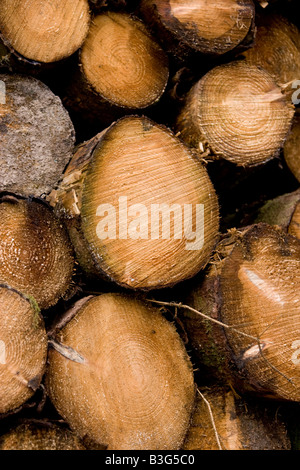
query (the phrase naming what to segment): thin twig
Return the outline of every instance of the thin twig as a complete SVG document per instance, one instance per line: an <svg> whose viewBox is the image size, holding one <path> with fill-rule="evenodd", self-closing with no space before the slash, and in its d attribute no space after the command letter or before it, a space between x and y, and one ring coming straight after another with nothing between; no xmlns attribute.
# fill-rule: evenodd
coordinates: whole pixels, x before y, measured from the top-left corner
<svg viewBox="0 0 300 470"><path fill-rule="evenodd" d="M173 307L186 309L203 317L210 321L215 323L225 328L230 329L240 334L257 342L260 342L259 338L256 337L243 332L233 327L211 317L187 305L185 305L181 303L169 302L165 302L148 299L147 300L155 304Z"/></svg>
<svg viewBox="0 0 300 470"><path fill-rule="evenodd" d="M292 379L289 378L272 364L265 356L263 352L261 347L261 343L259 341L258 345L260 353L263 358L268 364L271 368L277 372L282 376L290 383L294 385L295 385ZM261 334L260 337L265 334L266 331L275 324L280 316L282 316L282 313L278 314L280 315L277 315L273 322L266 327Z"/></svg>
<svg viewBox="0 0 300 470"><path fill-rule="evenodd" d="M211 421L216 439L219 450L223 450L223 448L222 448L219 436L218 431L217 431L214 419L211 407L209 402L200 391L197 387L197 391L207 406L209 413Z"/></svg>
<svg viewBox="0 0 300 470"><path fill-rule="evenodd" d="M283 377L290 383L294 385L295 385L293 381L289 378L277 368L265 357L262 351L261 345L259 341L258 345L260 353L262 357L271 368L278 373Z"/></svg>
<svg viewBox="0 0 300 470"><path fill-rule="evenodd" d="M272 327L275 323L277 323L278 318L282 316L282 313L279 313L273 321L268 325L266 327L260 335L260 337L265 334L268 329Z"/></svg>
<svg viewBox="0 0 300 470"><path fill-rule="evenodd" d="M230 329L235 332L241 335L251 339L255 341L258 345L261 356L263 359L269 366L271 368L287 380L291 384L295 385L293 381L272 364L265 356L262 350L260 337L256 337L243 332L233 327L211 317L187 305L181 303L171 302L166 302L158 301L150 299L146 299L149 301L160 305L178 308L186 309L201 316L206 319L219 325L225 328ZM271 326L270 324L265 331Z"/></svg>

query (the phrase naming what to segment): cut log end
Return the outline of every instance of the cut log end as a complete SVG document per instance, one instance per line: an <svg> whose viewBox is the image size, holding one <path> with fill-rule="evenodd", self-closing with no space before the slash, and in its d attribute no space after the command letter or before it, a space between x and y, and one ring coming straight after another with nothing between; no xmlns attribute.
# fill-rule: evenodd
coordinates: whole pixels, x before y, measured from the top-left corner
<svg viewBox="0 0 300 470"><path fill-rule="evenodd" d="M66 177L62 183L59 198L63 205L77 209L81 217L81 232L97 269L120 285L136 289L160 288L173 285L196 274L207 263L218 234L218 204L215 192L206 170L187 148L168 129L158 125L146 118L130 116L120 120L112 126L104 133L92 155L84 176L72 185L72 175L77 176L76 168L71 175L66 169ZM70 237L79 238L73 229ZM75 243L80 250L79 243Z"/></svg>
<svg viewBox="0 0 300 470"><path fill-rule="evenodd" d="M56 336L56 341L74 351L79 352L83 360L75 361L67 354L62 355L56 350L50 351L47 379L47 388L54 405L79 436L86 436L99 444L105 445L111 450L179 449L188 426L194 400L194 385L192 368L182 342L172 324L162 317L159 310L151 308L139 301L116 294L105 294L91 299L83 305L74 319L68 322Z"/></svg>
<svg viewBox="0 0 300 470"><path fill-rule="evenodd" d="M54 62L66 58L80 48L88 32L90 18L89 15L89 6L87 0L69 0L62 2L59 0L46 0L42 2L39 0L32 0L29 2L21 2L18 0L2 0L0 6L0 29L3 37L8 44L19 54L25 58L31 60L44 63Z"/></svg>
<svg viewBox="0 0 300 470"><path fill-rule="evenodd" d="M73 251L66 230L61 223L43 203L12 197L4 197L0 198L0 216L1 220L0 235L0 282L5 282L25 294L34 298L40 308L47 308L55 304L66 292L70 286L74 267Z"/></svg>
<svg viewBox="0 0 300 470"><path fill-rule="evenodd" d="M292 126L291 131L286 140L283 151L285 161L288 167L296 179L300 182L300 155L299 151L300 143L300 113L296 111Z"/></svg>
<svg viewBox="0 0 300 470"><path fill-rule="evenodd" d="M283 419L276 415L276 408L272 403L267 410L263 402L254 403L253 400L238 398L234 391L217 385L197 392L195 409L192 421L184 443L183 450L288 450L292 447L287 434L287 430ZM274 426L274 420L276 420L276 426Z"/></svg>
<svg viewBox="0 0 300 470"><path fill-rule="evenodd" d="M222 309L222 317L226 324L234 324L245 332L258 338L263 352L263 358L258 347L248 359L245 354L253 344L249 340L247 345L240 335L233 334L230 342L236 354L240 351L244 351L241 358L252 382L256 381L262 389L268 390L276 397L294 400L299 400L299 384L300 376L297 355L298 330L300 323L298 289L297 284L300 254L300 244L298 240L283 234L280 230L272 229L268 226L260 226L250 230L234 248L229 258L225 261L224 268L221 278L221 290L226 293L227 300ZM240 293L237 303L237 287Z"/></svg>
<svg viewBox="0 0 300 470"><path fill-rule="evenodd" d="M223 54L233 49L245 39L252 25L254 17L254 5L252 1L220 0L216 2L212 2L205 0L190 1L174 0L165 1L161 0L152 1L146 0L141 1L141 10L144 17L151 23L155 22L163 39L165 34L170 36L179 43L183 44L192 51L200 52L214 55Z"/></svg>
<svg viewBox="0 0 300 470"><path fill-rule="evenodd" d="M176 129L180 132L181 138L191 145L199 149L201 143L208 145L214 155L219 156L239 165L246 166L264 163L277 155L284 144L291 126L294 110L293 105L283 93L268 73L254 66L250 66L244 62L233 62L226 65L218 66L206 74L189 92L182 110L178 117Z"/></svg>
<svg viewBox="0 0 300 470"><path fill-rule="evenodd" d="M45 370L47 354L47 339L44 325L39 313L25 297L16 291L1 284L0 289L0 377L1 384L0 395L0 415L9 412L22 405L34 394L40 383Z"/></svg>
<svg viewBox="0 0 300 470"><path fill-rule="evenodd" d="M281 15L275 13L263 15L257 20L257 29L254 47L250 48L243 54L250 65L255 65L261 67L271 74L279 85L283 85L293 81L300 80L300 31L296 26Z"/></svg>
<svg viewBox="0 0 300 470"><path fill-rule="evenodd" d="M300 322L299 285L299 274L300 244L299 240L278 228L262 223L250 227L241 234L237 234L237 240L231 244L231 249L217 267L212 267L211 273L203 285L193 296L196 308L223 322L228 327L222 331L217 327L217 333L212 333L216 327L206 322L206 335L201 329L202 320L194 316L194 322L189 318L187 325L194 346L203 356L207 351L216 370L218 365L221 374L241 389L251 391L270 398L294 401L299 401L300 380L299 363L299 339L298 334Z"/></svg>
<svg viewBox="0 0 300 470"><path fill-rule="evenodd" d="M141 21L126 14L109 12L95 17L81 52L82 71L87 81L91 86L103 99L116 106L132 109L140 109L150 106L160 98L167 84L169 72L167 56L160 47L150 36L146 28Z"/></svg>

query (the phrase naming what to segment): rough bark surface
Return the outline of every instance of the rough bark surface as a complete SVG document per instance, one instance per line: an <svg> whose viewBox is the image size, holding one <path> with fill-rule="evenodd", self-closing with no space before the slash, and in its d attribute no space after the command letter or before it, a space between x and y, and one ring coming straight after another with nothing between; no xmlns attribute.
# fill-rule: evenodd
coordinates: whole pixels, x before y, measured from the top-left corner
<svg viewBox="0 0 300 470"><path fill-rule="evenodd" d="M2 74L0 78L2 85L2 104L0 101L0 191L7 191L26 196L31 195L39 197L43 194L50 192L59 180L63 170L71 157L75 141L75 133L73 125L67 112L62 105L60 98L54 95L48 87L38 80L30 77Z"/></svg>

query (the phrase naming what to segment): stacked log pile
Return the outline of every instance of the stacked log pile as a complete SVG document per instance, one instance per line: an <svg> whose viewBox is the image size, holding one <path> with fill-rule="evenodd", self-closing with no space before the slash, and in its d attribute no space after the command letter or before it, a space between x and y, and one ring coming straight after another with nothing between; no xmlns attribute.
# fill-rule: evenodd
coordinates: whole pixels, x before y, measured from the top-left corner
<svg viewBox="0 0 300 470"><path fill-rule="evenodd" d="M189 454L199 450L292 450L300 448L300 178L300 22L296 19L297 1L219 0L213 2L205 0L65 0L0 0L0 450L24 450L179 451Z"/></svg>

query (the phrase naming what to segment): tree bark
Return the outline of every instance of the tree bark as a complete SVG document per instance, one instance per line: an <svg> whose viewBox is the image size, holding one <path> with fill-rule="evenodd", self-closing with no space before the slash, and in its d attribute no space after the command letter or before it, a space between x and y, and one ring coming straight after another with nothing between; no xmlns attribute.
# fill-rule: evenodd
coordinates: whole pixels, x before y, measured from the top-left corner
<svg viewBox="0 0 300 470"><path fill-rule="evenodd" d="M256 222L264 222L269 224L279 226L288 233L297 237L300 238L300 191L299 189L294 192L282 195L268 202L262 206L258 212Z"/></svg>
<svg viewBox="0 0 300 470"><path fill-rule="evenodd" d="M1 86L0 119L0 190L27 196L31 195L37 197L49 193L58 182L65 166L71 158L75 140L75 131L69 116L58 97L54 95L46 85L34 78L16 75L0 74L0 81Z"/></svg>
<svg viewBox="0 0 300 470"><path fill-rule="evenodd" d="M158 0L154 1L144 0L140 3L139 10L141 15L164 45L168 53L177 57L183 59L196 52L217 56L233 50L245 39L248 33L252 31L255 11L253 2L248 0L237 1L233 0L220 0L213 2L202 0L184 2L175 0Z"/></svg>
<svg viewBox="0 0 300 470"><path fill-rule="evenodd" d="M0 450L29 451L35 450L39 451L52 450L58 451L63 450L85 450L85 448L79 440L69 429L47 421L42 421L28 420L12 429L8 432L0 436Z"/></svg>

